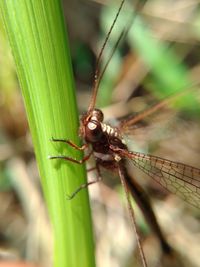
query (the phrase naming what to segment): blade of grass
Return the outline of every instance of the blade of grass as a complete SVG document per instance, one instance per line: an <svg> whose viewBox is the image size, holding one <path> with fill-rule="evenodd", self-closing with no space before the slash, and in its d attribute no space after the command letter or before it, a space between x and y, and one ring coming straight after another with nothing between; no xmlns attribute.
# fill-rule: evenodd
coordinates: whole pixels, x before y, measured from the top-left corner
<svg viewBox="0 0 200 267"><path fill-rule="evenodd" d="M43 190L47 203L53 230L54 240L54 266L61 267L69 266L71 267L94 266L94 252L91 219L88 196L87 190L83 190L71 201L66 201L66 195L72 193L81 184L85 182L84 168L67 162L51 161L47 159L48 155L57 155L62 152L73 157L81 157L80 153L69 148L63 144L55 144L50 142L51 137L71 139L78 144L77 130L78 126L78 119L75 99L69 48L67 41L62 12L59 0L39 1L32 0L24 1L1 0L0 6L3 19L9 39L14 57L27 113L30 128L42 182Z"/></svg>

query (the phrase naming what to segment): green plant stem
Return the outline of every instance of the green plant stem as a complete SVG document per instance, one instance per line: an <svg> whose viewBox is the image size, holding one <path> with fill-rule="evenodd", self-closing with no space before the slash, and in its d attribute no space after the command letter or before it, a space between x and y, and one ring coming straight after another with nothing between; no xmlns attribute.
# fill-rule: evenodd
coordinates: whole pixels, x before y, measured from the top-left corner
<svg viewBox="0 0 200 267"><path fill-rule="evenodd" d="M85 182L84 168L69 162L62 162L58 160L48 160L48 155L57 155L62 153L74 157L81 158L81 154L64 144L54 143L50 142L51 137L69 139L78 144L77 130L78 128L78 120L71 66L70 55L64 24L62 11L60 1L56 0L22 0L18 1L8 0L1 0L0 6L3 19L9 39L14 57L24 100L37 160L41 177L44 194L46 199L51 220L54 238L54 266L61 267L65 267L94 266L94 253L91 218L87 190L82 190L73 200L68 201L65 196L71 194L81 184ZM37 216L37 210L34 215Z"/></svg>

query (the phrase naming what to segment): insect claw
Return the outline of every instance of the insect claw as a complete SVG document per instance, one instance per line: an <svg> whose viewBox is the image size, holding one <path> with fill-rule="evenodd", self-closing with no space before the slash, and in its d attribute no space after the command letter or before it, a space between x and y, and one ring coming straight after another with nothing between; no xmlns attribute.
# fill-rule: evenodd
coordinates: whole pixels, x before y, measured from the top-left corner
<svg viewBox="0 0 200 267"><path fill-rule="evenodd" d="M49 154L48 159L55 159L60 157L57 156L50 156Z"/></svg>
<svg viewBox="0 0 200 267"><path fill-rule="evenodd" d="M75 194L71 194L73 195L66 195L66 199L68 200L72 200L74 198Z"/></svg>

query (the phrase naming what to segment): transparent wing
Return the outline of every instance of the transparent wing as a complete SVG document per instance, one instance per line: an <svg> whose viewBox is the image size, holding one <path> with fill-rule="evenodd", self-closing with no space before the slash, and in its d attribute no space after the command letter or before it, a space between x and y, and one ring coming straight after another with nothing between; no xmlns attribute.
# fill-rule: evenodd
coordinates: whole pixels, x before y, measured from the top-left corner
<svg viewBox="0 0 200 267"><path fill-rule="evenodd" d="M135 152L128 152L124 153L124 157L125 156L132 160L133 164L140 169L149 176L151 177L166 189L179 196L186 201L192 205L196 207L200 208L200 169L181 163L175 162L158 157Z"/></svg>

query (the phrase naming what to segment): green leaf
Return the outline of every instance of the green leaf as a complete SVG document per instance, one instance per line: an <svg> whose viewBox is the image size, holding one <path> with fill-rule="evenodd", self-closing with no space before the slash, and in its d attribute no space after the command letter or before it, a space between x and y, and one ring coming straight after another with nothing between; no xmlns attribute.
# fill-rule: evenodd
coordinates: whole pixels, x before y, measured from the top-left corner
<svg viewBox="0 0 200 267"><path fill-rule="evenodd" d="M69 139L79 145L77 132L78 126L78 120L70 56L69 46L67 41L61 5L59 0L51 0L47 1L41 0L23 0L19 1L7 0L2 0L0 3L1 10L14 57L24 100L37 160L42 182L42 185L48 208L52 225L54 238L54 266L63 267L94 266L94 251L90 210L87 190L82 190L73 200L68 201L65 196L70 194L85 182L85 172L83 166L78 166L72 163L66 162L62 162L58 160L50 161L47 155L52 155L65 154L72 157L82 158L81 154L64 144L57 144L50 142L51 137ZM37 216L37 210L34 215Z"/></svg>

